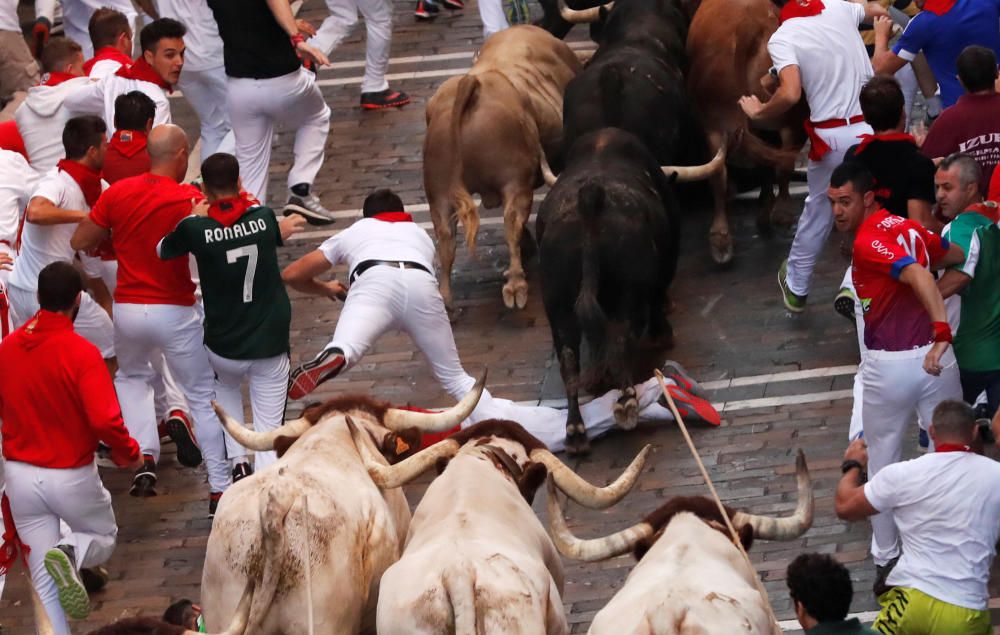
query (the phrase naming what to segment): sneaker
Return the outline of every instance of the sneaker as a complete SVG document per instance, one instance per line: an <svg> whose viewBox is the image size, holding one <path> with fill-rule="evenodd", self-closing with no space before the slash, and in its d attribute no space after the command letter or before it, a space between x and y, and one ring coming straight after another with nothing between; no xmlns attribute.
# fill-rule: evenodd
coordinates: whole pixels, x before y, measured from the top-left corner
<svg viewBox="0 0 1000 635"><path fill-rule="evenodd" d="M876 565L876 574L872 589L876 599L889 591L893 587L887 586L886 581L888 576L896 565L899 559L899 555L884 565Z"/></svg>
<svg viewBox="0 0 1000 635"><path fill-rule="evenodd" d="M414 15L418 20L425 21L435 18L440 9L436 4L427 0L418 0Z"/></svg>
<svg viewBox="0 0 1000 635"><path fill-rule="evenodd" d="M918 449L920 452L927 453L929 449L929 436L927 431L921 428L919 429L918 442Z"/></svg>
<svg viewBox="0 0 1000 635"><path fill-rule="evenodd" d="M673 360L667 360L661 369L661 371L666 378L673 380L675 384L694 395L703 399L707 399L708 395L704 389L695 381L679 363Z"/></svg>
<svg viewBox="0 0 1000 635"><path fill-rule="evenodd" d="M463 10L465 7L464 3L460 0L442 0L442 3L446 9L454 11L457 10Z"/></svg>
<svg viewBox="0 0 1000 635"><path fill-rule="evenodd" d="M144 456L144 465L135 473L130 491L130 495L136 497L151 497L156 496L155 486L157 481L156 466L152 456L148 454Z"/></svg>
<svg viewBox="0 0 1000 635"><path fill-rule="evenodd" d="M232 482L235 483L253 474L253 470L249 462L241 461L232 469Z"/></svg>
<svg viewBox="0 0 1000 635"><path fill-rule="evenodd" d="M113 469L118 467L111 458L112 454L111 447L100 441L99 440L96 452L96 462L98 467L111 468Z"/></svg>
<svg viewBox="0 0 1000 635"><path fill-rule="evenodd" d="M697 396L679 386L666 386L676 406L679 413L684 419L686 423L690 421L702 421L713 426L721 426L721 416L711 403L707 400ZM665 408L669 408L665 396L660 395L658 399L659 404Z"/></svg>
<svg viewBox="0 0 1000 635"><path fill-rule="evenodd" d="M284 217L293 214L298 214L306 218L307 222L311 225L319 226L333 224L335 221L331 212L322 205L319 199L315 194L311 193L305 196L301 196L291 193L282 213Z"/></svg>
<svg viewBox="0 0 1000 635"><path fill-rule="evenodd" d="M288 397L293 400L298 400L312 392L317 386L336 375L343 366L346 361L341 350L334 348L328 348L321 351L317 356L293 369L290 374L288 393Z"/></svg>
<svg viewBox="0 0 1000 635"><path fill-rule="evenodd" d="M834 300L834 308L836 312L846 318L853 324L855 324L856 314L855 309L857 300L853 290L847 287L842 287Z"/></svg>
<svg viewBox="0 0 1000 635"><path fill-rule="evenodd" d="M202 460L202 454L189 419L186 413L176 409L169 412L165 425L169 436L177 446L177 460L182 466L193 468L201 464Z"/></svg>
<svg viewBox="0 0 1000 635"><path fill-rule="evenodd" d="M370 110L400 107L410 103L410 99L408 95L400 91L395 91L389 88L379 92L367 92L361 94L360 102L361 108Z"/></svg>
<svg viewBox="0 0 1000 635"><path fill-rule="evenodd" d="M79 572L81 580L88 594L97 592L101 590L107 585L110 576L106 568L101 566L86 568L80 568Z"/></svg>
<svg viewBox="0 0 1000 635"><path fill-rule="evenodd" d="M787 258L782 264L778 273L778 282L782 295L784 305L789 312L800 313L804 311L806 306L807 296L801 296L791 292L787 285Z"/></svg>
<svg viewBox="0 0 1000 635"><path fill-rule="evenodd" d="M223 492L211 492L209 498L209 507L208 518L214 518L218 507L219 502L223 496Z"/></svg>
<svg viewBox="0 0 1000 635"><path fill-rule="evenodd" d="M510 25L523 24L530 24L530 11L527 0L504 0L503 4L505 15Z"/></svg>
<svg viewBox="0 0 1000 635"><path fill-rule="evenodd" d="M76 568L75 555L73 547L66 545L58 545L47 552L44 557L44 567L56 585L60 604L67 616L73 619L84 619L89 616L91 610L89 598L85 587Z"/></svg>
<svg viewBox="0 0 1000 635"><path fill-rule="evenodd" d="M157 425L158 434L161 441L161 443L168 440L171 440L168 433L165 420L160 420Z"/></svg>

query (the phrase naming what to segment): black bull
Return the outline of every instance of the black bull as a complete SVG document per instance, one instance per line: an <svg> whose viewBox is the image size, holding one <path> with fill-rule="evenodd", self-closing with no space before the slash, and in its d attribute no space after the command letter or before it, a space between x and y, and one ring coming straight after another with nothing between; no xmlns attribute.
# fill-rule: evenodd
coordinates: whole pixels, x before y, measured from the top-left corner
<svg viewBox="0 0 1000 635"><path fill-rule="evenodd" d="M565 169L539 208L536 228L539 245L543 299L568 400L566 449L570 454L588 451L588 439L579 408L581 338L585 337L592 356L592 373L607 377L623 394L615 408L616 421L627 427L635 424L638 412L632 369L639 352L639 338L661 343L669 342L672 333L666 318L668 288L676 271L680 239L677 208L668 179L653 156L633 134L609 127L583 137L572 147Z"/></svg>

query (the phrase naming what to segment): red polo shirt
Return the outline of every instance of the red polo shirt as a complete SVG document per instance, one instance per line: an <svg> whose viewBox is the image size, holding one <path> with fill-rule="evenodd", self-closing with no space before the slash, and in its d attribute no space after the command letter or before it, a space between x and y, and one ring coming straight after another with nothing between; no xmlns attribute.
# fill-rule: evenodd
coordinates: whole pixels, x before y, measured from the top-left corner
<svg viewBox="0 0 1000 635"><path fill-rule="evenodd" d="M112 459L121 467L139 458L140 450L125 428L111 377L98 349L73 331L72 321L63 315L42 310L0 343L0 416L2 420L3 455L6 459L48 468L66 469L84 466L93 461L98 439L112 447Z"/></svg>
<svg viewBox="0 0 1000 635"><path fill-rule="evenodd" d="M118 260L117 286L113 299L119 303L193 306L195 286L191 278L188 259L161 260L156 254L156 246L180 221L191 213L193 200L201 200L205 196L192 185L180 184L167 177L146 173L118 181L104 192L90 213L91 220L100 227L110 230L112 245Z"/></svg>

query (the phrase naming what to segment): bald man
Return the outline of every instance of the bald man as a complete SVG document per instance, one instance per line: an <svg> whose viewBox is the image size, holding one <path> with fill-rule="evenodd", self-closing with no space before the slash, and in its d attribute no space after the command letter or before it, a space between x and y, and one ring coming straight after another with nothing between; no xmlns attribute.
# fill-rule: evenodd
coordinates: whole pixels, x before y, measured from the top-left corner
<svg viewBox="0 0 1000 635"><path fill-rule="evenodd" d="M119 261L114 310L115 342L119 349L119 368L115 382L125 421L132 436L136 438L144 455L144 465L136 473L130 493L134 496L156 496L156 463L161 452L153 401L151 354L161 349L178 385L187 398L194 423L194 433L181 421L168 431L177 444L178 461L189 468L199 465L204 455L210 487L210 516L230 481L223 434L210 404L213 397L213 372L203 343L204 335L200 313L195 304L194 288L187 259L159 260L155 246L198 206L207 206L199 189L181 183L188 167L189 141L181 128L170 124L153 127L147 142L151 165L149 172L119 181L106 190L89 215L81 222L71 242L77 249L91 249L109 236Z"/></svg>

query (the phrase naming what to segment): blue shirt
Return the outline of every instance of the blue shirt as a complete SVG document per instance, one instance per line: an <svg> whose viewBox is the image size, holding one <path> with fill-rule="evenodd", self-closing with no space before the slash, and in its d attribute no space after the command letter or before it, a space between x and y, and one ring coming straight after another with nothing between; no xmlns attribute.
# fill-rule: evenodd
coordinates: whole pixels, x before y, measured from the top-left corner
<svg viewBox="0 0 1000 635"><path fill-rule="evenodd" d="M956 59L965 47L975 44L991 48L1000 58L1000 0L958 0L950 11L940 16L925 10L913 17L892 51L910 63L918 53L923 51L940 87L942 107L952 106L964 92L957 77Z"/></svg>

